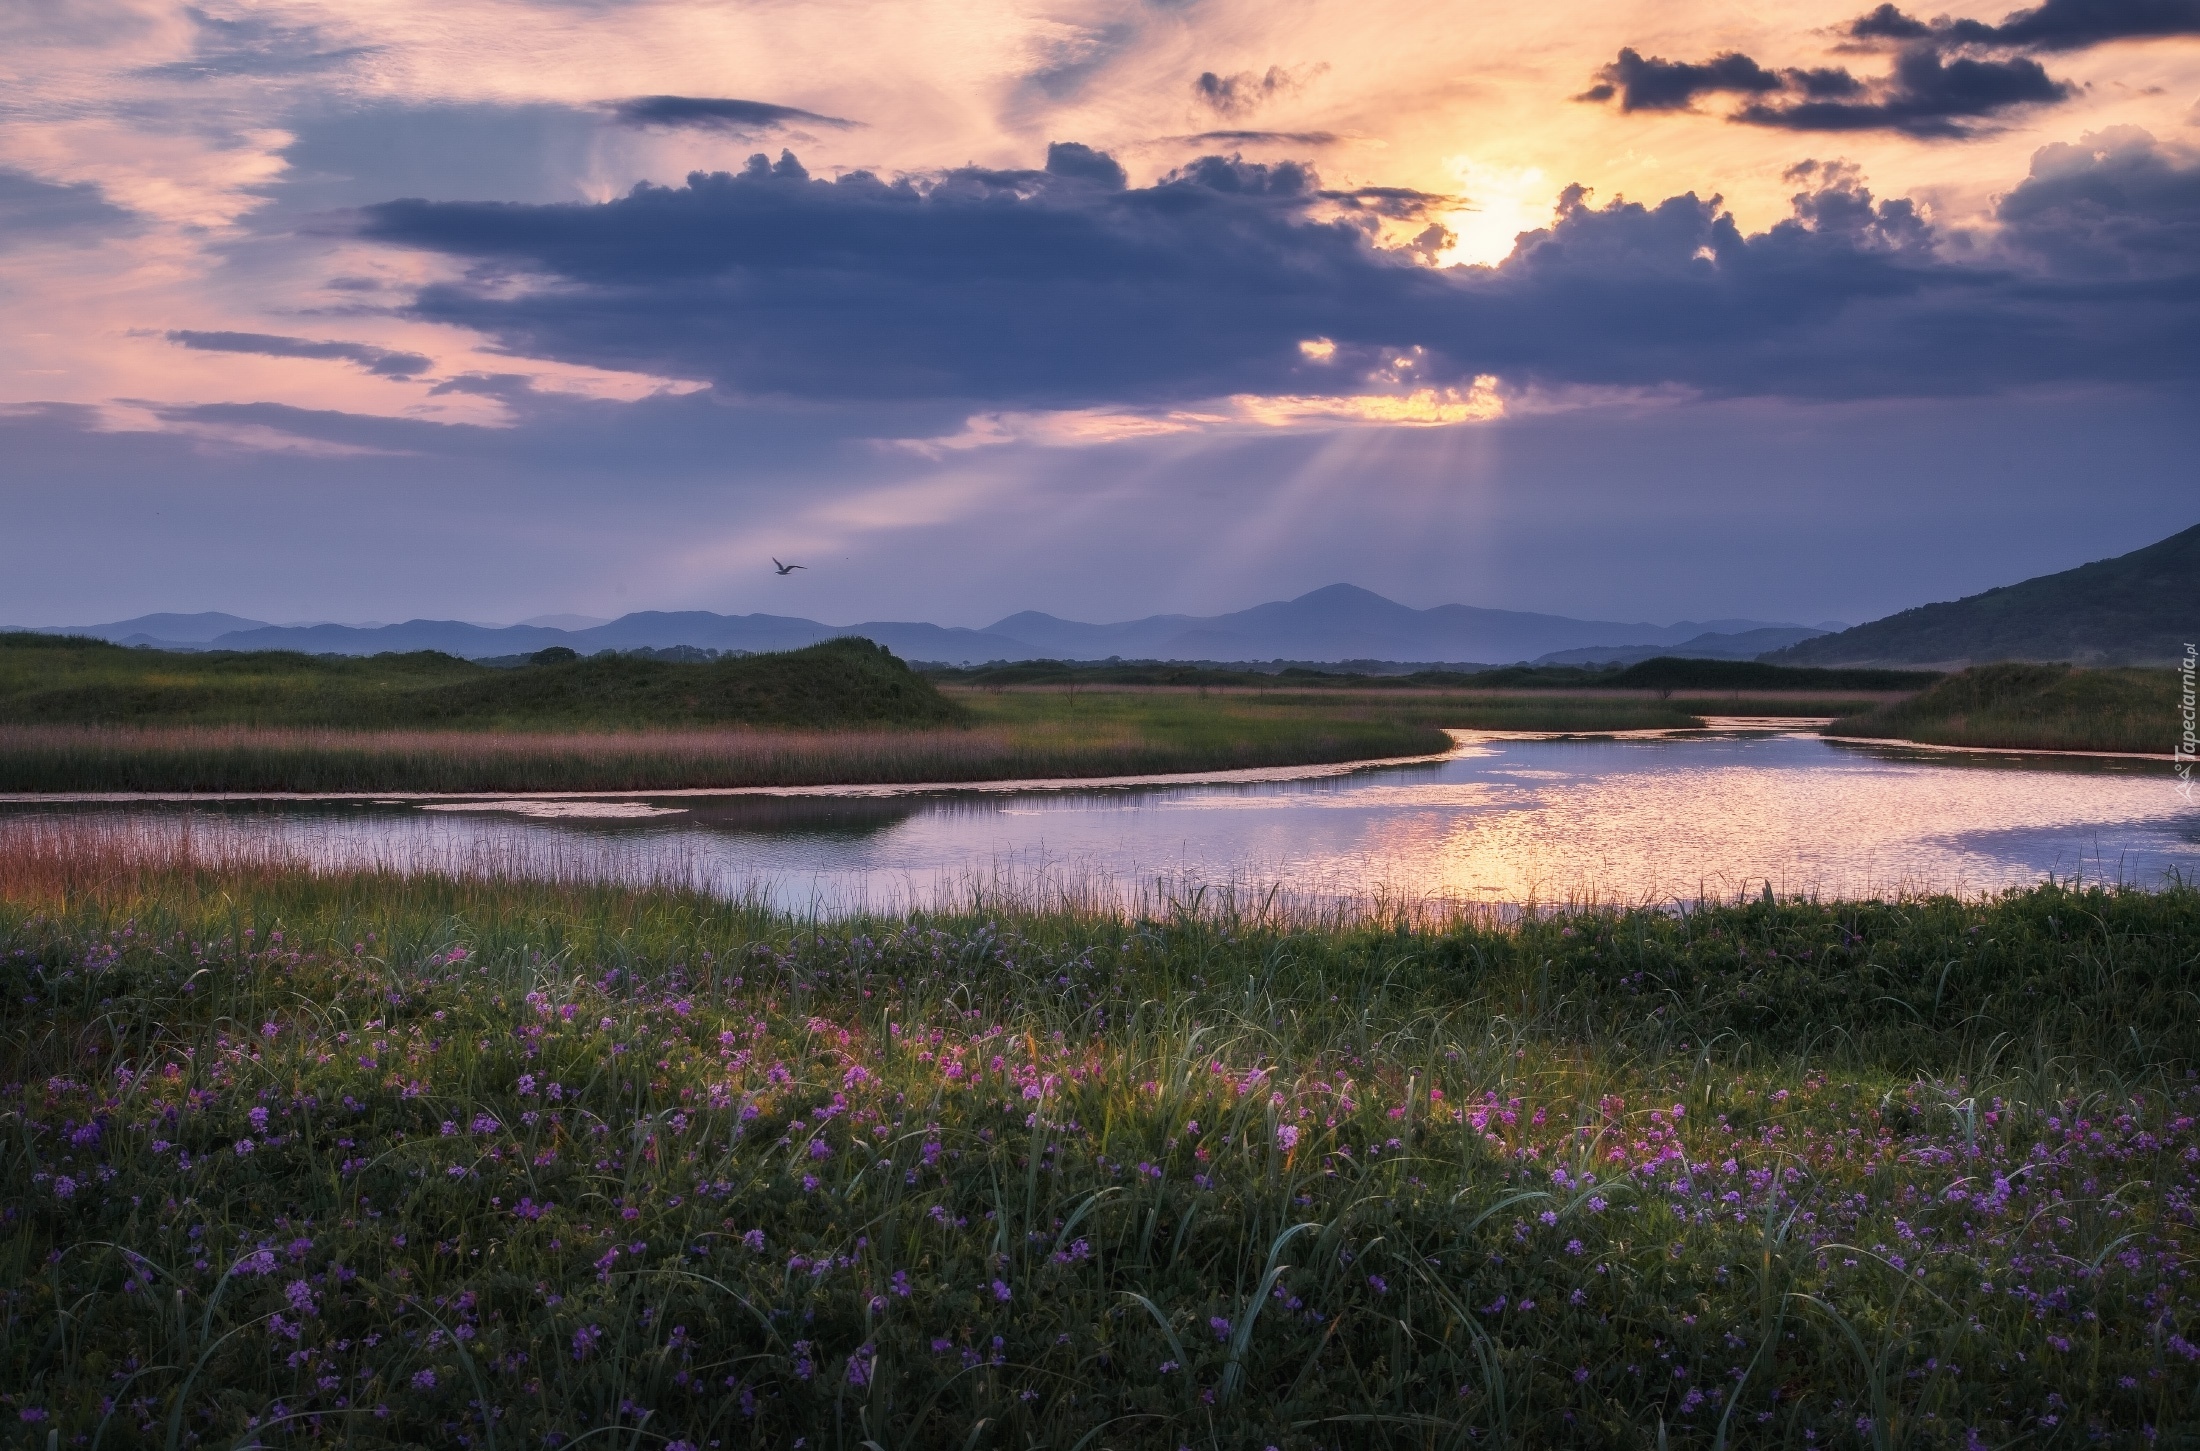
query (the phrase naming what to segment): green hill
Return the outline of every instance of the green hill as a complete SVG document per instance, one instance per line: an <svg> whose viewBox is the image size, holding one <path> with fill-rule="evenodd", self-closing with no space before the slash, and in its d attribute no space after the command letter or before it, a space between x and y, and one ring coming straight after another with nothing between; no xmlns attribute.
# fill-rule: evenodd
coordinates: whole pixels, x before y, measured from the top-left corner
<svg viewBox="0 0 2200 1451"><path fill-rule="evenodd" d="M2184 657L2185 642L2200 640L2200 525L2137 551L1953 601L1926 605L1767 654L1764 661L1792 665L1847 666L1926 665L1948 667L1997 661L2061 662L2095 666L2166 665Z"/></svg>
<svg viewBox="0 0 2200 1451"><path fill-rule="evenodd" d="M685 663L606 654L498 669L433 652L328 658L291 652L213 652L198 654L131 649L77 637L0 633L0 724L227 725L353 729L630 729L748 724L788 727L935 726L961 723L965 713L885 649L866 640L843 637L794 651Z"/></svg>
<svg viewBox="0 0 2200 1451"><path fill-rule="evenodd" d="M1824 730L1827 735L1872 739L1900 739L1942 745L2171 754L2181 729L2179 676L2173 671L2136 669L2074 669L2066 665L2008 662L1969 668L1912 697L1834 722Z"/></svg>

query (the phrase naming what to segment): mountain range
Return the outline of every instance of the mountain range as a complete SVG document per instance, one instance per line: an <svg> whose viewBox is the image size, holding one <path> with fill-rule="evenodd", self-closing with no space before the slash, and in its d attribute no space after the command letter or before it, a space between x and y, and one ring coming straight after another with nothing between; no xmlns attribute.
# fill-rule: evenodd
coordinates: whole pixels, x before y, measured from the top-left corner
<svg viewBox="0 0 2200 1451"><path fill-rule="evenodd" d="M870 621L837 627L798 617L645 611L583 628L562 628L546 623L497 626L447 620L417 620L387 625L277 625L224 614L157 614L98 625L42 627L45 633L71 633L160 648L246 650L275 649L358 655L434 649L467 658L511 657L562 644L581 652L685 645L708 649L757 651L791 649L843 634L869 637L906 659L957 664L1042 658L1316 662L1354 660L1467 664L1536 661L1558 654L1605 660L1681 652L1739 659L1821 633L1820 628L1743 619L1684 621L1668 625L1580 619L1452 604L1419 611L1353 585L1336 584L1297 597L1218 616L1161 615L1107 624L1083 623L1027 610L977 630L918 622Z"/></svg>
<svg viewBox="0 0 2200 1451"><path fill-rule="evenodd" d="M2001 660L2069 663L2094 666L2171 664L2186 657L2187 642L2200 641L2200 525L2136 551L1947 602L1929 604L1773 651L1764 658L1774 663L1813 666L1925 666L1947 668Z"/></svg>

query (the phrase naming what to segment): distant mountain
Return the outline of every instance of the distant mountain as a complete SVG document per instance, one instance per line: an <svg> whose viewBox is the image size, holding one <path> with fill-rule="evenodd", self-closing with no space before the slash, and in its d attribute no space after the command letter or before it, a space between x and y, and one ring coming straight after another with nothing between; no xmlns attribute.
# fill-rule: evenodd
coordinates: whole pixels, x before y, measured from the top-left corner
<svg viewBox="0 0 2200 1451"><path fill-rule="evenodd" d="M80 631L123 642L235 650L281 649L354 655L431 650L469 658L509 657L561 645L582 652L684 646L720 650L770 651L797 648L837 636L864 635L906 659L959 664L1043 658L1333 662L1347 660L1506 664L1591 646L1604 651L1645 648L1644 658L1708 640L1722 642L1752 631L1775 631L1759 650L1809 634L1805 627L1748 620L1686 621L1670 625L1601 621L1454 605L1419 611L1355 586L1338 584L1299 597L1218 616L1163 615L1109 624L1085 624L1031 611L1013 615L983 630L880 620L835 627L799 617L646 611L584 628L558 627L547 617L511 627L424 618L390 625L273 625L226 616L153 616Z"/></svg>
<svg viewBox="0 0 2200 1451"><path fill-rule="evenodd" d="M1511 663L1558 651L1592 646L1677 645L1709 632L1734 633L1767 627L1766 622L1749 620L1686 621L1671 625L1580 620L1562 616L1449 605L1418 611L1356 586L1337 584L1285 601L1213 617L1162 615L1113 624L1084 624L1033 611L1012 615L989 626L986 633L1024 641L1038 656L1088 660L1105 658L1234 661L1300 660L1335 661L1347 659Z"/></svg>
<svg viewBox="0 0 2200 1451"><path fill-rule="evenodd" d="M908 622L865 622L840 628L797 617L647 611L577 631L532 625L499 627L445 620L416 620L373 628L338 625L266 626L224 634L209 642L212 648L240 650L286 649L311 653L364 654L432 650L474 659L521 655L561 644L587 655L605 649L659 648L682 645L715 650L772 651L800 648L832 637L861 635L884 645L904 659L972 661L1030 658L1034 652L1023 642L975 631Z"/></svg>
<svg viewBox="0 0 2200 1451"><path fill-rule="evenodd" d="M1956 666L2005 660L2105 665L2167 664L2184 657L2185 642L2200 639L2200 525L2134 552L1952 601L1926 605L1767 654L1768 662L1797 665L1913 665Z"/></svg>
<svg viewBox="0 0 2200 1451"><path fill-rule="evenodd" d="M202 645L230 632L264 627L264 622L218 612L188 614L158 613L100 625L38 627L38 633L84 635L121 644Z"/></svg>
<svg viewBox="0 0 2200 1451"><path fill-rule="evenodd" d="M1632 664L1658 657L1696 659L1754 660L1763 654L1828 634L1825 629L1799 626L1773 626L1733 633L1706 633L1676 645L1598 646L1550 653L1529 662L1536 665L1561 665Z"/></svg>

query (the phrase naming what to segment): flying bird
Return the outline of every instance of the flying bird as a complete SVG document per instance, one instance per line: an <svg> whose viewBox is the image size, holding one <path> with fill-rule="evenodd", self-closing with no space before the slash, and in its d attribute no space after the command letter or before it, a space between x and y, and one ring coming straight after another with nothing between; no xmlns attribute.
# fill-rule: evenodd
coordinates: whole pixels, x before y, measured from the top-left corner
<svg viewBox="0 0 2200 1451"><path fill-rule="evenodd" d="M808 568L798 564L783 564L774 557L772 561L778 576L785 576L796 570Z"/></svg>

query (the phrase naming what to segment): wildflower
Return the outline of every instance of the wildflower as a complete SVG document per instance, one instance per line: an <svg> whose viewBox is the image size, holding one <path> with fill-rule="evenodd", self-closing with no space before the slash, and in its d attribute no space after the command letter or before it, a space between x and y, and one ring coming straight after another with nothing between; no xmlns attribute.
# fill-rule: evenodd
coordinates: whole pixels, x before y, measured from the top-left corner
<svg viewBox="0 0 2200 1451"><path fill-rule="evenodd" d="M290 1282L286 1289L286 1297L294 1312L302 1316L312 1316L316 1311L316 1301L310 1284L304 1278Z"/></svg>
<svg viewBox="0 0 2200 1451"><path fill-rule="evenodd" d="M66 1175L56 1176L53 1182L53 1192L57 1198L65 1200L71 1198L79 1187L77 1181Z"/></svg>
<svg viewBox="0 0 2200 1451"><path fill-rule="evenodd" d="M434 1369L422 1369L414 1374L411 1378L412 1388L417 1391L429 1391L435 1387L437 1379Z"/></svg>
<svg viewBox="0 0 2200 1451"><path fill-rule="evenodd" d="M1386 1295L1388 1287L1384 1278L1378 1275L1368 1275L1367 1280L1368 1285L1379 1295Z"/></svg>
<svg viewBox="0 0 2200 1451"><path fill-rule="evenodd" d="M750 1252L761 1253L765 1250L765 1233L760 1229L751 1229L742 1236L742 1243Z"/></svg>
<svg viewBox="0 0 2200 1451"><path fill-rule="evenodd" d="M814 1160L821 1160L832 1156L833 1151L829 1145L820 1139L812 1141L809 1148L809 1156Z"/></svg>
<svg viewBox="0 0 2200 1451"><path fill-rule="evenodd" d="M1300 1138L1300 1129L1295 1125L1286 1125L1278 1126L1276 1133L1277 1148L1288 1154L1295 1150Z"/></svg>
<svg viewBox="0 0 2200 1451"><path fill-rule="evenodd" d="M995 1300L1004 1303L1010 1301L1012 1293L1010 1287L1003 1281L996 1279L993 1283L992 1288Z"/></svg>
<svg viewBox="0 0 2200 1451"><path fill-rule="evenodd" d="M267 1130L269 1119L268 1110L264 1107L256 1106L250 1110L247 1116L255 1133L264 1134Z"/></svg>
<svg viewBox="0 0 2200 1451"><path fill-rule="evenodd" d="M1210 1317L1209 1324L1211 1329L1215 1334L1218 1340L1227 1341L1233 1328L1231 1322L1226 1317Z"/></svg>
<svg viewBox="0 0 2200 1451"><path fill-rule="evenodd" d="M255 1146L252 1138L247 1137L238 1139L234 1146L234 1152L240 1158L248 1156L254 1152Z"/></svg>
<svg viewBox="0 0 2200 1451"><path fill-rule="evenodd" d="M600 1326L591 1324L573 1332L571 1344L572 1358L576 1361L582 1360L592 1353L604 1333Z"/></svg>

